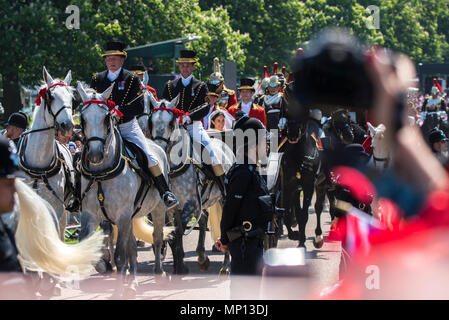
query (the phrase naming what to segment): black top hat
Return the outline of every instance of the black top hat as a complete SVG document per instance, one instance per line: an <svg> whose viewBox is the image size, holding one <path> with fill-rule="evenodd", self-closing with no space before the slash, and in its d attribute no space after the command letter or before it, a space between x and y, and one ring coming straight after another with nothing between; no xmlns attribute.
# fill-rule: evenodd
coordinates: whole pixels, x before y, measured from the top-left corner
<svg viewBox="0 0 449 320"><path fill-rule="evenodd" d="M27 115L21 112L19 112L11 114L8 120L8 125L11 125L25 130L27 128L28 124L28 119Z"/></svg>
<svg viewBox="0 0 449 320"><path fill-rule="evenodd" d="M137 74L140 75L145 73L145 67L140 65L132 65L134 66L130 66L128 69L132 72Z"/></svg>
<svg viewBox="0 0 449 320"><path fill-rule="evenodd" d="M9 140L1 135L0 138L0 178L5 178L10 179L15 178L18 171L18 158L15 151L11 145Z"/></svg>
<svg viewBox="0 0 449 320"><path fill-rule="evenodd" d="M102 55L103 57L113 55L115 55L124 56L126 59L127 53L124 51L126 47L126 44L123 43L118 41L109 41L108 43L107 41L105 48L106 52L103 54Z"/></svg>
<svg viewBox="0 0 449 320"><path fill-rule="evenodd" d="M239 86L238 90L251 90L255 91L255 90L254 86L255 82L253 79L247 78L244 78L240 79L240 88Z"/></svg>
<svg viewBox="0 0 449 320"><path fill-rule="evenodd" d="M220 85L221 84L212 84L211 82L207 82L207 88L208 90L207 95L211 95L219 97L217 92Z"/></svg>
<svg viewBox="0 0 449 320"><path fill-rule="evenodd" d="M180 58L175 62L180 63L194 63L198 62L198 58L196 58L196 51L190 50L181 50L180 53Z"/></svg>
<svg viewBox="0 0 449 320"><path fill-rule="evenodd" d="M449 140L443 132L443 131L436 128L435 128L431 130L429 134L429 142L432 144L438 142L444 141L448 141Z"/></svg>

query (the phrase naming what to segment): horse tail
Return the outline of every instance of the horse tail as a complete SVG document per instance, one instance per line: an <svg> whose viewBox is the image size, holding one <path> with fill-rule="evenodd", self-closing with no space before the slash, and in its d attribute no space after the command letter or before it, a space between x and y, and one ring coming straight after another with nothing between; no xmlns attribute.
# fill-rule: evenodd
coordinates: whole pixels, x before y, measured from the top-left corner
<svg viewBox="0 0 449 320"><path fill-rule="evenodd" d="M54 212L52 208L28 186L22 180L16 179L16 187L19 201L20 211L19 221L15 235L16 242L19 253L19 260L24 268L33 271L43 271L55 277L75 276L81 279L95 273L94 264L101 258L104 236L102 232L96 232L86 239L77 244L70 245L66 244L60 239L58 231L53 219Z"/></svg>
<svg viewBox="0 0 449 320"><path fill-rule="evenodd" d="M210 231L211 231L211 236L214 242L219 238L220 238L221 234L220 224L222 216L222 206L220 202L216 202L213 206L209 207L207 210L209 214L209 219L208 219Z"/></svg>
<svg viewBox="0 0 449 320"><path fill-rule="evenodd" d="M153 233L154 229L152 225L148 224L145 220L145 217L140 217L142 218L137 218L133 219L133 231L136 238L144 241L144 242L153 244ZM175 228L171 227L164 227L163 230L163 240L168 240L169 236Z"/></svg>

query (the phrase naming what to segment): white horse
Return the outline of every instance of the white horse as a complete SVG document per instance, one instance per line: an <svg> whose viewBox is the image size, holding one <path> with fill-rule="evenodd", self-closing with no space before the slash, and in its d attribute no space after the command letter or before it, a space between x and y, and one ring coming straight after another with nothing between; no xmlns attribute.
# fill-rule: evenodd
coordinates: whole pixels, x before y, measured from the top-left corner
<svg viewBox="0 0 449 320"><path fill-rule="evenodd" d="M155 186L148 187L147 182L142 179L131 160L126 156L122 139L119 132L115 126L115 119L106 105L97 101L106 101L112 92L113 86L109 87L106 91L100 94L89 88L85 88L83 84L79 83L77 88L83 101L83 106L80 116L84 135L86 140L81 157L81 200L82 204L81 219L82 228L80 239L93 232L102 221L108 221L117 226L118 234L114 257L115 264L120 275L125 275L128 268L131 274L131 279L135 279L135 275L137 268L137 248L136 241L133 235L133 218L143 217L137 220L142 223L144 232L152 236L153 244L156 249L154 272L157 275L164 274L160 254L163 239L164 229L166 209ZM168 164L164 151L152 141L147 140L162 169L165 178L168 173ZM154 231L152 227L143 225L143 218L148 212L152 212ZM142 185L144 192L138 192Z"/></svg>
<svg viewBox="0 0 449 320"><path fill-rule="evenodd" d="M41 197L48 201L55 210L59 226L59 234L63 240L66 222L66 212L65 208L73 191L74 173L71 153L67 148L55 140L56 129L63 135L70 135L73 127L72 114L72 105L75 89L69 86L71 81L71 71L69 71L64 80L54 79L50 76L45 67L43 67L43 76L45 84L40 90L41 105L35 108L31 129L22 135L18 149L21 169L27 173L29 182Z"/></svg>
<svg viewBox="0 0 449 320"><path fill-rule="evenodd" d="M390 157L391 155L390 148L386 139L385 134L386 128L384 124L380 124L375 128L369 121L367 123L372 141L373 154L372 163L375 168L385 169L389 167L390 161Z"/></svg>
<svg viewBox="0 0 449 320"><path fill-rule="evenodd" d="M215 180L213 173L207 177L199 168L202 160L191 153L191 138L186 130L181 130L174 112L177 104L177 98L169 102L165 100L157 101L150 92L148 96L153 108L147 125L152 139L165 150L171 167L169 177L171 189L177 196L180 205L174 210L176 226L175 239L169 242L173 252L174 266L174 274L186 274L188 270L183 261L184 253L182 239L187 223L192 215L196 217L199 224L200 233L196 250L198 254L198 262L200 270L206 271L210 263L204 249L205 234L208 220L202 214L205 208L209 213L209 223L212 237L215 242L220 236L220 226L223 198L219 186L211 181ZM212 139L212 147L217 158L221 160L225 172L227 172L235 161L235 157L231 149L223 142L217 139ZM229 270L229 254L226 254L220 273L227 274ZM150 110L151 106L145 105L146 110Z"/></svg>
<svg viewBox="0 0 449 320"><path fill-rule="evenodd" d="M139 125L146 137L150 137L150 133L148 130L148 124L151 111L151 107L150 96L152 93L147 90L146 87L148 83L149 79L149 77L147 71L145 71L142 82L143 88L142 90L144 95L144 112L141 114L137 116L138 123Z"/></svg>

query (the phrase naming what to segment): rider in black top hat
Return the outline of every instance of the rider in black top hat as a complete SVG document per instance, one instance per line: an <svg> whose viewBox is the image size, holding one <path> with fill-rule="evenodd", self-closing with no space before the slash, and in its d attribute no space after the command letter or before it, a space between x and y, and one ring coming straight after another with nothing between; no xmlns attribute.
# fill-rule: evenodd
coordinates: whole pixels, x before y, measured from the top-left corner
<svg viewBox="0 0 449 320"><path fill-rule="evenodd" d="M149 172L151 175L167 208L171 208L178 204L178 201L173 193L169 189L167 182L164 177L160 166L156 158L152 154L145 137L136 119L136 116L142 114L144 110L141 88L141 84L139 76L123 68L122 67L127 56L125 49L126 45L123 42L111 41L106 43L106 51L103 55L108 70L95 74L92 79L91 86L98 92L103 92L113 84L114 86L110 98L116 105L123 114L119 121L119 128L123 138L139 146L145 153L148 159Z"/></svg>
<svg viewBox="0 0 449 320"><path fill-rule="evenodd" d="M6 138L0 136L0 214L9 213L14 210L15 200L14 196L16 192L15 183L16 172L18 171L18 161L17 156ZM18 251L15 243L14 232L6 224L5 225L0 217L0 271L23 272L17 257Z"/></svg>

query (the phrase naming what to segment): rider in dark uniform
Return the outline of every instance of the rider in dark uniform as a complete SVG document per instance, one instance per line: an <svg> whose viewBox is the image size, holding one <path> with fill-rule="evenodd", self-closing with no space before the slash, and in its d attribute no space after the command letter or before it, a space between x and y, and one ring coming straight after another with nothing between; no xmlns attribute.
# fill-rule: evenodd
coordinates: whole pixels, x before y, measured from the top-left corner
<svg viewBox="0 0 449 320"><path fill-rule="evenodd" d="M12 212L14 208L15 180L15 173L18 169L17 167L18 159L9 142L6 138L0 136L0 215L6 213ZM18 251L15 243L14 232L3 221L0 217L0 272L22 272L22 269L17 257Z"/></svg>
<svg viewBox="0 0 449 320"><path fill-rule="evenodd" d="M109 99L115 102L119 109L123 114L118 123L118 126L123 138L139 146L145 153L148 159L149 172L153 178L155 185L158 189L162 199L167 208L173 208L178 202L175 196L169 189L167 182L162 173L161 168L148 145L145 137L135 117L143 113L144 109L141 88L141 83L139 77L131 72L122 68L123 63L126 58L127 54L124 50L126 45L124 43L111 41L106 44L106 52L102 55L105 59L108 70L95 74L91 81L91 87L101 93L114 84L113 90ZM110 56L118 58L111 62Z"/></svg>
<svg viewBox="0 0 449 320"><path fill-rule="evenodd" d="M237 146L245 156L242 163L235 163L226 177L226 195L221 223L221 238L216 241L216 248L223 252L229 250L231 257L231 274L250 275L261 274L261 265L263 253L263 238L268 222L272 219L274 208L265 180L260 176L257 170L257 157L253 151L257 149L262 151L266 144L265 139L258 137L257 130L266 130L260 120L243 115L235 124L234 130L241 129L245 134L249 130L255 130L257 139L250 141L243 146ZM258 141L257 138L263 139Z"/></svg>

